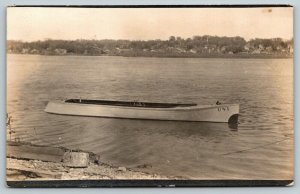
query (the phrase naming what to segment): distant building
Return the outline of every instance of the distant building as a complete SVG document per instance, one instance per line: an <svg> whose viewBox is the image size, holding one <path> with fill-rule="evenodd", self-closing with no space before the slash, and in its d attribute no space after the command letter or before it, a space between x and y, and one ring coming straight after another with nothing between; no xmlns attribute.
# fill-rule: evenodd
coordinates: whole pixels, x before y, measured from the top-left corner
<svg viewBox="0 0 300 194"><path fill-rule="evenodd" d="M259 44L258 48L260 51L264 50L264 46L261 44Z"/></svg>
<svg viewBox="0 0 300 194"><path fill-rule="evenodd" d="M167 49L168 52L177 53L181 53L182 51L183 50L179 48L169 47Z"/></svg>
<svg viewBox="0 0 300 194"><path fill-rule="evenodd" d="M32 49L31 51L30 49L30 54L39 54L39 51L36 49Z"/></svg>
<svg viewBox="0 0 300 194"><path fill-rule="evenodd" d="M29 49L25 48L23 48L21 52L23 54L28 54L29 53Z"/></svg>
<svg viewBox="0 0 300 194"><path fill-rule="evenodd" d="M260 49L256 49L252 51L251 54L260 54L261 52L261 50Z"/></svg>
<svg viewBox="0 0 300 194"><path fill-rule="evenodd" d="M104 53L102 54L109 54L110 52L110 50L106 49L101 51Z"/></svg>
<svg viewBox="0 0 300 194"><path fill-rule="evenodd" d="M119 47L116 48L117 52L121 53L125 52L129 52L132 51L132 48L127 49L123 48L117 48Z"/></svg>
<svg viewBox="0 0 300 194"><path fill-rule="evenodd" d="M189 52L195 54L198 52L194 49L190 49Z"/></svg>
<svg viewBox="0 0 300 194"><path fill-rule="evenodd" d="M56 49L54 50L55 54L61 55L65 55L67 52L67 50L65 49Z"/></svg>
<svg viewBox="0 0 300 194"><path fill-rule="evenodd" d="M279 51L283 48L281 46L277 46L276 49L277 50Z"/></svg>
<svg viewBox="0 0 300 194"><path fill-rule="evenodd" d="M267 46L265 50L269 53L271 53L273 50L274 49L270 46L268 46L268 48Z"/></svg>
<svg viewBox="0 0 300 194"><path fill-rule="evenodd" d="M262 51L259 53L264 54L270 54L270 52L266 51Z"/></svg>
<svg viewBox="0 0 300 194"><path fill-rule="evenodd" d="M248 52L250 52L254 50L255 49L253 44L249 43L248 43L244 46L244 50Z"/></svg>
<svg viewBox="0 0 300 194"><path fill-rule="evenodd" d="M176 48L177 52L181 53L185 53L187 51L181 48Z"/></svg>
<svg viewBox="0 0 300 194"><path fill-rule="evenodd" d="M223 53L225 53L226 49L226 46L222 46L221 51Z"/></svg>
<svg viewBox="0 0 300 194"><path fill-rule="evenodd" d="M288 44L288 45L287 49L288 47L288 52L292 54L293 54L293 46L290 44Z"/></svg>
<svg viewBox="0 0 300 194"><path fill-rule="evenodd" d="M250 51L250 47L251 48L249 43L247 43L244 47L245 52L246 51Z"/></svg>

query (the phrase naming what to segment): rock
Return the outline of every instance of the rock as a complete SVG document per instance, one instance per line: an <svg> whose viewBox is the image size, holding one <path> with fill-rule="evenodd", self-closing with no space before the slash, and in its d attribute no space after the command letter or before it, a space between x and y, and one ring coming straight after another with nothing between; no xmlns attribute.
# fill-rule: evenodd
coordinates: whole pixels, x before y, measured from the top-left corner
<svg viewBox="0 0 300 194"><path fill-rule="evenodd" d="M136 166L138 168L152 168L152 165L148 164L145 164Z"/></svg>
<svg viewBox="0 0 300 194"><path fill-rule="evenodd" d="M100 155L96 155L95 158L96 158L95 161L96 164L101 164L100 157Z"/></svg>
<svg viewBox="0 0 300 194"><path fill-rule="evenodd" d="M84 168L88 166L89 160L89 154L84 152L65 152L64 157L63 155L63 160L64 166L76 168Z"/></svg>
<svg viewBox="0 0 300 194"><path fill-rule="evenodd" d="M90 159L89 157L90 161L91 162L95 164L101 164L100 159L100 155L94 154L90 154Z"/></svg>
<svg viewBox="0 0 300 194"><path fill-rule="evenodd" d="M118 171L121 171L126 172L127 169L124 167L118 167Z"/></svg>

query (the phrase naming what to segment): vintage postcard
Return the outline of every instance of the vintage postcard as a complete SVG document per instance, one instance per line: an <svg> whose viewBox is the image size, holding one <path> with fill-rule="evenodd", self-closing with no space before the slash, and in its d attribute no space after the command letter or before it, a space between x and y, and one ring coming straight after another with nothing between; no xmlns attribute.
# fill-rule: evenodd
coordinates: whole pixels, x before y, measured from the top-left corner
<svg viewBox="0 0 300 194"><path fill-rule="evenodd" d="M15 6L7 8L7 150L6 163L7 185L14 187L86 187L151 186L170 187L193 186L282 186L293 185L294 174L293 79L293 7L288 5L253 6L93 6L55 6L45 7Z"/></svg>

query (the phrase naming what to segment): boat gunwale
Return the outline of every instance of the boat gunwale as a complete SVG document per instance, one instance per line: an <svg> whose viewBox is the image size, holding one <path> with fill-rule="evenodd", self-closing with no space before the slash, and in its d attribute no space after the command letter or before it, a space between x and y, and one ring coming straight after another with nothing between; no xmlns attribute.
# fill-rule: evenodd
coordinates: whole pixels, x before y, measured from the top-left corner
<svg viewBox="0 0 300 194"><path fill-rule="evenodd" d="M98 105L110 106L125 107L132 107L137 108L135 107L152 108L166 108L185 107L194 107L198 105L199 104L193 103L177 103L151 102L132 101L128 101L110 100L103 100L85 99L68 99L63 102L68 103L79 104Z"/></svg>

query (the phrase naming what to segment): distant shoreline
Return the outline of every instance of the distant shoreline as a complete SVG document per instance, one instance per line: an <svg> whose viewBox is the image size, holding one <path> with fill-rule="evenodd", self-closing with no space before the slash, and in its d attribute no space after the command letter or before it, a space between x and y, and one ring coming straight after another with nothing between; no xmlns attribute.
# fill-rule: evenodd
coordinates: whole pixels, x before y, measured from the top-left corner
<svg viewBox="0 0 300 194"><path fill-rule="evenodd" d="M129 54L123 55L93 55L67 54L63 55L57 54L32 54L12 53L7 53L7 55L29 55L48 56L89 56L108 57L133 57L156 58L234 58L241 59L239 58L246 59L282 59L293 58L293 55L284 55L264 54L227 54L209 55L204 55L206 54L200 55L172 55L164 54L166 55L161 54L143 55L133 55Z"/></svg>
<svg viewBox="0 0 300 194"><path fill-rule="evenodd" d="M7 40L7 53L26 54L53 55L60 55L64 56L68 55L91 56L113 56L136 57L178 58L291 58L294 52L293 45L293 38L289 40L284 40L280 38L262 39L257 38L247 41L243 38L238 36L232 37L222 37L205 35L203 36L194 36L190 38L185 38L170 36L168 40L112 40L105 39L101 40L86 40L82 39L78 40L53 40L49 39L41 41L27 42L12 40Z"/></svg>

